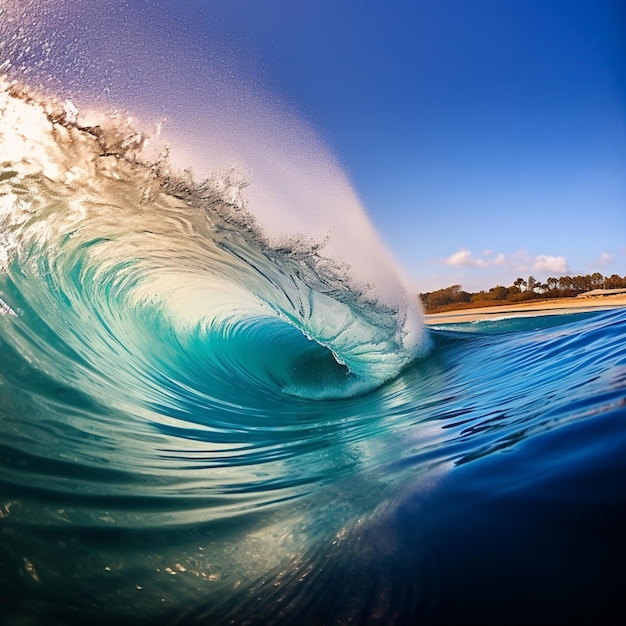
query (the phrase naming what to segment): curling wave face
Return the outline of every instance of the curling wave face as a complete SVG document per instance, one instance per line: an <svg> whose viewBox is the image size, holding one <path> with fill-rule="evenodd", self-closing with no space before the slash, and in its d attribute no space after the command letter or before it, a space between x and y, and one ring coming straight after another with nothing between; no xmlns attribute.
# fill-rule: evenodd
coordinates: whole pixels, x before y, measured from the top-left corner
<svg viewBox="0 0 626 626"><path fill-rule="evenodd" d="M190 495L214 486L216 496L248 494L209 508L204 502L202 517L218 517L236 509L288 497L297 482L283 462L306 448L317 449L316 439L301 436L311 406L304 399L340 398L369 391L393 377L426 348L416 304L400 309L378 302L367 288L355 287L346 268L323 256L321 246L300 237L272 247L246 209L242 191L248 181L233 170L199 184L170 172L165 158L144 159L149 140L118 116L103 117L98 124L82 125L72 104L44 102L5 82L1 92L3 114L0 129L5 157L0 174L0 289L1 339L14 373L13 384L29 397L24 407L13 407L11 413L41 416L19 426L30 430L29 453L50 457L49 436L68 444L55 447L59 464L69 457L93 467L122 468L137 480L153 463L155 432L171 435L169 450L161 450L155 469L160 475L172 470L172 484L164 479L163 492L180 487L180 462L213 470L197 484L189 475ZM261 461L268 478L260 480L253 464ZM249 487L265 480L273 485L270 490ZM107 488L115 492L120 477L112 476ZM320 445L324 445L323 428L316 419ZM289 487L280 492L281 476ZM126 436L118 437L121 423Z"/></svg>

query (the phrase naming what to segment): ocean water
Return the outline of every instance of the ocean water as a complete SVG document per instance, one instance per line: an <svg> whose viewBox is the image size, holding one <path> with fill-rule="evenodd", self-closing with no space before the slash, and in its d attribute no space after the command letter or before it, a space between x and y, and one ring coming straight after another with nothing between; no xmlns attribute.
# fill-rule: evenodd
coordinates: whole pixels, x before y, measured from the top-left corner
<svg viewBox="0 0 626 626"><path fill-rule="evenodd" d="M218 168L201 181L176 167L154 144L156 137L117 112L88 118L70 100L32 91L10 75L0 85L0 625L123 624L623 624L626 616L626 310L508 319L426 327L415 294L378 247L348 192L344 211L335 212L335 239L313 228L278 236L254 202L272 202L271 184L259 195L245 168ZM344 190L343 178L325 166L335 189ZM4 34L27 22L2 22ZM290 212L308 212L296 202Z"/></svg>
<svg viewBox="0 0 626 626"><path fill-rule="evenodd" d="M197 184L139 156L143 137L113 116L96 127L80 126L72 107L27 95L23 88L5 83L2 92L2 169L0 179L0 615L3 624L223 624L623 623L626 582L626 311L511 319L425 328L412 304L395 308L351 281L350 272L305 238L273 247L244 205L243 182L232 170Z"/></svg>

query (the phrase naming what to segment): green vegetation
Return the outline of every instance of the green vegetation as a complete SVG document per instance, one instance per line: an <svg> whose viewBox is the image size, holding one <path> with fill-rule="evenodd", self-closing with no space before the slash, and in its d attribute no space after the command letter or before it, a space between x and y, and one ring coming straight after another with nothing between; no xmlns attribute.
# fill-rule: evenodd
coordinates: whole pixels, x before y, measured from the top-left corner
<svg viewBox="0 0 626 626"><path fill-rule="evenodd" d="M544 284L530 276L526 279L517 278L511 286L505 287L498 285L486 291L481 291L477 293L470 293L463 291L461 285L455 285L431 292L419 294L426 312L431 313L455 309L493 306L524 302L529 300L571 297L596 289L621 289L626 288L626 276L622 277L616 274L606 277L597 272L591 275L579 276L563 276L559 278L550 277Z"/></svg>

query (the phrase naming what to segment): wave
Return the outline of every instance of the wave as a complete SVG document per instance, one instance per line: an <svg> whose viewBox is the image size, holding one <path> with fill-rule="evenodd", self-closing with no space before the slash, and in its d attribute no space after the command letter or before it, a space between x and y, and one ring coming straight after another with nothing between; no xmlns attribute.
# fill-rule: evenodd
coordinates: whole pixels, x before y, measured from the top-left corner
<svg viewBox="0 0 626 626"><path fill-rule="evenodd" d="M0 86L0 557L1 621L29 624L118 623L152 624L289 623L532 623L540 614L552 622L610 622L623 606L625 545L623 540L626 391L625 312L505 319L424 329L417 300L367 235L342 178L322 162L293 196L256 167L218 168L203 181L175 166L159 135L119 113L88 112L73 91L108 89L108 68L125 85L131 57L155 68L128 81L128 91L144 102L159 93L177 102L194 81L201 102L214 95L192 70L180 80L168 80L188 59L187 47L166 76L159 61L171 58L152 21L150 47L129 38L125 10L138 25L155 3L129 6L121 2L5 2L0 10L1 49L14 68ZM325 240L325 228L282 226L289 211L298 218L320 204L320 213L336 212L335 229ZM204 134L195 115L179 115L180 140ZM256 203L260 196L285 203L273 221ZM29 91L22 82L71 95L71 101ZM299 156L297 148L269 165L278 170ZM267 145L261 140L249 151L263 158ZM283 179L314 160L307 154ZM263 116L246 111L251 127ZM276 158L283 134L268 152Z"/></svg>
<svg viewBox="0 0 626 626"><path fill-rule="evenodd" d="M583 620L597 612L597 596L606 600L607 614L622 601L624 544L611 539L623 524L623 462L625 394L624 312L492 320L482 324L442 325L426 334L410 307L395 308L355 281L348 268L324 255L324 246L300 236L274 246L245 205L246 176L233 169L200 183L171 170L166 157L120 116L104 116L99 123L83 124L75 106L30 95L21 86L5 84L0 92L2 155L0 166L0 559L5 565L0 580L8 598L2 614L29 623L109 622L207 624L244 620L261 623L445 621L504 622L523 605L529 618L547 608L538 582L528 604L528 577L509 586L511 563L532 573L538 561L558 581L563 615L579 617L579 604L561 571L574 571L594 587ZM585 520L584 538L596 540L594 554L616 554L598 579L595 557L579 562L580 535L562 536L570 519ZM478 571L484 572L470 590L474 603L448 602ZM484 588L497 588L501 604L484 603Z"/></svg>
<svg viewBox="0 0 626 626"><path fill-rule="evenodd" d="M247 176L233 169L196 184L188 175L174 175L165 156L146 162L144 152L152 139L114 116L102 117L97 125L81 126L78 111L71 103L44 102L5 82L2 89L4 152L3 171L3 268L19 292L20 285L44 281L58 299L41 308L49 310L47 323L70 345L88 328L89 342L98 327L99 358L112 353L121 336L135 342L135 334L168 335L188 353L204 353L203 367L207 378L219 381L217 394L241 384L240 376L252 377L263 387L304 396L342 396L366 391L394 377L404 366L425 350L424 332L418 327L419 309L408 298L403 308L393 308L377 300L372 285L355 285L348 268L323 255L323 245L298 235L283 239L279 245L271 245L247 207L244 192ZM144 346L125 346L134 359L152 360ZM74 331L69 338L59 327L71 321ZM27 277L19 278L24 266L31 266ZM29 137L21 135L24 127L31 129ZM124 325L137 324L131 333Z"/></svg>
<svg viewBox="0 0 626 626"><path fill-rule="evenodd" d="M4 429L14 422L21 442L12 441L6 452L16 466L40 467L38 489L86 495L94 488L93 480L75 481L81 471L102 475L95 481L103 499L128 492L119 482L128 480L134 498L155 511L138 519L134 513L120 513L118 524L150 524L165 515L172 520L213 519L303 494L320 477L293 469L292 463L326 446L325 426L311 400L330 401L366 393L395 377L427 348L428 342L416 303L394 308L376 297L376 289L354 281L349 268L324 255L324 244L296 235L273 245L246 206L247 175L233 169L196 183L188 172L174 173L163 150L153 148L154 136L137 131L127 119L116 114L99 116L97 123L83 124L77 108L71 103L35 95L20 84L3 81L0 91L2 154L0 174L0 336L7 374ZM33 474L19 472L11 479L17 484L32 485ZM67 506L65 516L79 524L85 511ZM89 523L100 525L107 516L93 505ZM180 494L172 511L171 494ZM200 472L179 473L187 466Z"/></svg>

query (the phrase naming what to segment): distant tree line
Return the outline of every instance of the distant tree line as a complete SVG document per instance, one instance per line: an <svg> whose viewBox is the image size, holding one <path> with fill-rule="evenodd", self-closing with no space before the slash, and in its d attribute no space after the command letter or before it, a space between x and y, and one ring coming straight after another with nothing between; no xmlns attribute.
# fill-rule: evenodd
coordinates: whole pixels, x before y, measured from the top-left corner
<svg viewBox="0 0 626 626"><path fill-rule="evenodd" d="M476 293L470 293L462 289L461 285L454 285L431 292L418 294L426 311L431 312L436 310L523 302L528 300L537 299L557 298L577 296L582 293L596 289L615 289L626 288L626 276L622 277L616 274L606 277L597 272L590 275L551 277L543 283L530 276L526 279L518 277L511 286L505 287L498 285L486 291L482 290Z"/></svg>

